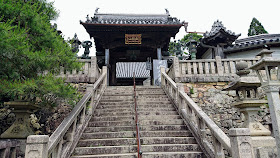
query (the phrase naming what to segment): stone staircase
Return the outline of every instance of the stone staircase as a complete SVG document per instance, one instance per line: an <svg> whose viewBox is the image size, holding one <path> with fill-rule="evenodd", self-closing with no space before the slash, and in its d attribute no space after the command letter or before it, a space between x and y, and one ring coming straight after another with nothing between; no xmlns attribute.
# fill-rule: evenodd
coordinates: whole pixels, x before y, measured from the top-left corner
<svg viewBox="0 0 280 158"><path fill-rule="evenodd" d="M134 115L133 87L108 87L95 111L93 116L72 154L72 158L132 158L137 157L137 144L135 136L136 132ZM158 158L196 158L205 157L203 153L192 135L188 130L180 116L169 100L162 89L157 87L139 87L137 89L137 95L138 113L140 128L142 155L143 158L157 157Z"/></svg>

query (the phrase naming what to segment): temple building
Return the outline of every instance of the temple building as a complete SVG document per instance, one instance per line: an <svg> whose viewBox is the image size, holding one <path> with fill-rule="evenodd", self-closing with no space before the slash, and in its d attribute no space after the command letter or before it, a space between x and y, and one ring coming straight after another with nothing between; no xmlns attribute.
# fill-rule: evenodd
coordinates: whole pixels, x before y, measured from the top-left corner
<svg viewBox="0 0 280 158"><path fill-rule="evenodd" d="M167 9L165 14L108 14L98 13L97 9L93 17L87 17L87 21L81 23L89 34L91 38L93 38L95 42L96 51L99 67L106 65L108 66L109 78L109 85L121 85L130 84L133 73L135 71L136 81L140 84L149 77L153 79L152 70L146 66L147 62L152 64L153 59L157 59L161 60L163 56L169 56L168 48L171 37L175 37L181 27L185 23L170 15Z"/></svg>
<svg viewBox="0 0 280 158"><path fill-rule="evenodd" d="M197 55L196 53L198 59L213 59L217 56L220 56L222 58L254 58L264 47L269 49L274 52L272 56L280 58L280 34L264 34L252 36L240 39L237 38L242 34L236 34L231 31L226 29L223 25L221 21L215 21L210 31L205 33L201 39L197 47Z"/></svg>

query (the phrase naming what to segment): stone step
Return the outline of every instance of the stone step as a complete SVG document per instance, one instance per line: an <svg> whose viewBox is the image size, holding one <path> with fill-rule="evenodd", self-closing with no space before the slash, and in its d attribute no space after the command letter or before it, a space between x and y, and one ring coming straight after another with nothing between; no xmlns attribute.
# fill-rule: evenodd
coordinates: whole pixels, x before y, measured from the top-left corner
<svg viewBox="0 0 280 158"><path fill-rule="evenodd" d="M147 126L140 125L140 131L175 131L184 130L188 130L187 126L183 125L145 125ZM87 127L84 132L86 133L103 132L109 132L126 131L135 131L135 125L131 126L120 126L102 127Z"/></svg>
<svg viewBox="0 0 280 158"><path fill-rule="evenodd" d="M146 107L155 108L173 108L175 107L171 104L143 104L137 103L138 107L143 108L148 108Z"/></svg>
<svg viewBox="0 0 280 158"><path fill-rule="evenodd" d="M131 110L134 110L131 108L117 108L115 109L96 109L95 111L96 113L111 112L135 112Z"/></svg>
<svg viewBox="0 0 280 158"><path fill-rule="evenodd" d="M101 100L98 105L129 105L134 104L134 101L127 101L119 102L115 102L109 101L111 102L103 101Z"/></svg>
<svg viewBox="0 0 280 158"><path fill-rule="evenodd" d="M140 136L143 137L181 137L185 136L188 137L192 136L191 132L189 131L140 131Z"/></svg>
<svg viewBox="0 0 280 158"><path fill-rule="evenodd" d="M203 158L205 157L203 153L203 152L196 151L192 151L186 152L182 151L180 152L145 152L142 154L142 158Z"/></svg>
<svg viewBox="0 0 280 158"><path fill-rule="evenodd" d="M134 115L134 112L101 112L103 113L94 112L94 114L92 115L100 117L107 116L129 116Z"/></svg>
<svg viewBox="0 0 280 158"><path fill-rule="evenodd" d="M138 96L137 94L137 99L142 99L149 98L147 99L152 98L167 98L169 97L164 94L139 94Z"/></svg>
<svg viewBox="0 0 280 158"><path fill-rule="evenodd" d="M116 103L120 103L124 104L122 103L133 102L134 104L134 100L132 99L112 99L106 98L108 99L101 99L100 103L101 102L102 103L106 102L104 103L109 102L110 103L111 102Z"/></svg>
<svg viewBox="0 0 280 158"><path fill-rule="evenodd" d="M98 117L92 117L90 121L92 122L93 121L129 121L134 120L135 115L134 117L134 115L129 115L131 116L112 116Z"/></svg>
<svg viewBox="0 0 280 158"><path fill-rule="evenodd" d="M138 116L139 120L161 120L166 117L161 115L140 115L142 116ZM169 115L165 116L168 117L168 119L181 119L181 116L177 114L178 115Z"/></svg>
<svg viewBox="0 0 280 158"><path fill-rule="evenodd" d="M99 104L96 109L109 109L124 108L134 108L134 103L130 103L132 104L120 104L110 105L112 104L105 105L101 105ZM137 102L138 108L174 108L174 106L170 104L138 104Z"/></svg>
<svg viewBox="0 0 280 158"><path fill-rule="evenodd" d="M188 130L187 126L183 125L152 125L146 126L140 125L140 131L175 131L184 130Z"/></svg>
<svg viewBox="0 0 280 158"><path fill-rule="evenodd" d="M124 154L110 154L94 155L80 155L72 156L69 158L135 158L137 157L137 153L126 153Z"/></svg>
<svg viewBox="0 0 280 158"><path fill-rule="evenodd" d="M136 86L136 91L157 91L155 90L161 91L165 91L160 87L142 87Z"/></svg>
<svg viewBox="0 0 280 158"><path fill-rule="evenodd" d="M176 109L174 108L143 108L139 106L138 106L137 110L140 112L141 111L176 111Z"/></svg>
<svg viewBox="0 0 280 158"><path fill-rule="evenodd" d="M178 115L177 111L138 111L138 115L139 117L147 115ZM127 116L134 115L134 112L120 112L116 111L118 112L94 112L94 116Z"/></svg>
<svg viewBox="0 0 280 158"><path fill-rule="evenodd" d="M152 92L146 91L136 91L136 94L139 96L153 95L166 95L164 91L150 91Z"/></svg>
<svg viewBox="0 0 280 158"><path fill-rule="evenodd" d="M135 125L135 121L131 120L132 121L100 121L90 122L88 123L88 127L101 127L116 126L131 126Z"/></svg>
<svg viewBox="0 0 280 158"><path fill-rule="evenodd" d="M165 115L178 115L177 111L139 111L138 113L139 117L146 115L162 115L160 116Z"/></svg>
<svg viewBox="0 0 280 158"><path fill-rule="evenodd" d="M130 100L132 101L122 101L122 100L114 102L113 100L101 100L99 103L99 105L129 105L134 104L134 101ZM142 101L137 101L137 105L172 105L172 104L169 100L167 101L150 101L140 100Z"/></svg>
<svg viewBox="0 0 280 158"><path fill-rule="evenodd" d="M87 127L84 132L84 133L88 133L101 132L111 132L126 131L135 131L135 126L113 126L109 127Z"/></svg>
<svg viewBox="0 0 280 158"><path fill-rule="evenodd" d="M106 132L90 133L83 133L81 137L81 140L88 139L95 139L99 138L97 139L108 138L135 138L134 133L136 132L132 131L121 131L119 132Z"/></svg>
<svg viewBox="0 0 280 158"><path fill-rule="evenodd" d="M134 107L134 104L126 104L112 105L101 105L99 104L96 109L113 109L126 108L130 108Z"/></svg>
<svg viewBox="0 0 280 158"><path fill-rule="evenodd" d="M167 102L170 100L167 98L158 98L154 97L156 98L137 98L137 103L140 102L157 102L155 101L163 102L165 102L163 101Z"/></svg>
<svg viewBox="0 0 280 158"><path fill-rule="evenodd" d="M105 91L103 94L103 96L133 96L134 95L133 91L129 92L113 92L115 93Z"/></svg>
<svg viewBox="0 0 280 158"><path fill-rule="evenodd" d="M115 91L117 92L105 92L104 91L103 96L133 96L134 94L134 92L133 91L123 92L119 92Z"/></svg>
<svg viewBox="0 0 280 158"><path fill-rule="evenodd" d="M80 140L77 145L77 147L90 147L107 146L113 146L130 145L134 145L138 142L136 142L136 138L110 138L108 139L90 139Z"/></svg>
<svg viewBox="0 0 280 158"><path fill-rule="evenodd" d="M129 95L125 96L121 95L117 96L111 95L105 96L103 95L101 100L108 100L106 99L113 100L111 99L121 100L119 99L128 100L128 99L132 100L134 97L135 96L131 95L127 96Z"/></svg>
<svg viewBox="0 0 280 158"><path fill-rule="evenodd" d="M140 125L184 125L184 123L182 119L163 119L159 120L139 120Z"/></svg>
<svg viewBox="0 0 280 158"><path fill-rule="evenodd" d="M142 158L204 158L205 156L202 152L190 151L188 152L146 152L142 154ZM137 157L137 153L128 153L124 154L112 154L94 155L85 155L75 156L71 156L71 158L135 158Z"/></svg>
<svg viewBox="0 0 280 158"><path fill-rule="evenodd" d="M150 145L141 145L141 148L143 153L148 152L177 152L194 151L201 151L201 150L198 144L154 144Z"/></svg>
<svg viewBox="0 0 280 158"><path fill-rule="evenodd" d="M108 146L90 147L76 147L73 153L73 155L90 155L107 154L120 154L129 153L133 153L137 152L137 146L135 145L128 145L124 146Z"/></svg>
<svg viewBox="0 0 280 158"><path fill-rule="evenodd" d="M139 100L141 101L137 100L137 104L142 105L148 105L152 104L155 105L170 104L172 105L171 101L167 100L163 101L159 100L158 101L152 100L153 101L146 100L148 101L144 100Z"/></svg>
<svg viewBox="0 0 280 158"><path fill-rule="evenodd" d="M115 112L133 112L134 114L134 107L132 106L128 108L116 108L108 109L110 108L106 109L97 109L93 112L96 113L100 113ZM155 111L176 111L176 109L174 108L144 108L139 106L137 109L138 112Z"/></svg>
<svg viewBox="0 0 280 158"><path fill-rule="evenodd" d="M125 91L123 90L115 89L111 89L113 90L107 90L103 93L107 95L108 94L134 94L134 93L133 89L129 89Z"/></svg>
<svg viewBox="0 0 280 158"><path fill-rule="evenodd" d="M77 145L77 147L89 147L108 146L120 146L125 144L126 145L134 145L137 143L136 138L110 138L108 139L90 139L80 140ZM141 145L158 144L196 144L196 141L194 137L141 137Z"/></svg>
<svg viewBox="0 0 280 158"><path fill-rule="evenodd" d="M194 137L141 137L141 145L158 144L196 144L196 141Z"/></svg>
<svg viewBox="0 0 280 158"><path fill-rule="evenodd" d="M92 155L103 154L114 154L131 153L135 153L137 150L137 146L135 145L127 145L123 146L108 146L88 147L76 147L73 153L73 155L81 155L88 154ZM177 152L196 151L201 151L198 145L199 144L154 144L152 145L143 145L142 144L141 149L143 153L148 152Z"/></svg>
<svg viewBox="0 0 280 158"><path fill-rule="evenodd" d="M108 138L134 138L135 129L134 131L130 131L112 132L106 132L88 133L83 133L81 137L81 139L85 139ZM182 136L190 137L192 136L191 132L187 131L140 131L140 136L143 137L184 137Z"/></svg>

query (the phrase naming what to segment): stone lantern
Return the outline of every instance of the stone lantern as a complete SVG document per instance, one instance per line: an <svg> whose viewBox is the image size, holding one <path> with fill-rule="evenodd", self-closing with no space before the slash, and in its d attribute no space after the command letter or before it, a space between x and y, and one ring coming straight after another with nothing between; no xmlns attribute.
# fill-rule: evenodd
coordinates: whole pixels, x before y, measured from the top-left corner
<svg viewBox="0 0 280 158"><path fill-rule="evenodd" d="M30 135L34 135L35 133L32 127L32 123L30 118L30 114L32 114L34 110L40 109L38 105L35 105L29 102L21 101L13 101L11 102L5 102L4 104L14 109L14 112L16 117L15 121L5 132L1 134L1 138L21 138L25 139L26 138Z"/></svg>
<svg viewBox="0 0 280 158"><path fill-rule="evenodd" d="M196 50L197 44L197 40L196 42L193 38L192 40L192 36L191 39L187 44L187 48L188 47L191 58L191 60L195 60L196 58L197 48Z"/></svg>
<svg viewBox="0 0 280 158"><path fill-rule="evenodd" d="M240 112L244 114L245 118L245 122L242 124L242 128L249 128L250 130L250 135L253 136L270 136L271 134L270 130L266 129L257 119L258 111L260 111L260 106L261 106L267 103L267 101L265 100L260 100L258 95L257 88L261 85L257 77L248 76L246 75L250 73L250 70L246 69L248 68L248 63L244 61L241 61L236 64L237 73L240 77L238 81L232 82L230 83L228 88L224 89L227 90L236 90L236 95L237 93L238 98L237 102L232 105L233 106L240 109Z"/></svg>
<svg viewBox="0 0 280 158"><path fill-rule="evenodd" d="M250 67L250 69L256 70L258 77L261 82L261 86L266 93L268 101L272 123L273 129L273 133L275 137L276 141L277 150L278 154L278 158L280 157L280 101L279 97L280 79L280 59L278 58L274 58L270 55L274 52L270 51L272 50L264 49L257 55L262 57L259 61Z"/></svg>

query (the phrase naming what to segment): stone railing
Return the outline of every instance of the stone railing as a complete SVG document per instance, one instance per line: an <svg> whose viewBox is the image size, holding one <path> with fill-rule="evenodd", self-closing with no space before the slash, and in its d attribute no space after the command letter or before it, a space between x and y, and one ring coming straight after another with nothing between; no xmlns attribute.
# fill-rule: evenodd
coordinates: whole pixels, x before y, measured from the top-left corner
<svg viewBox="0 0 280 158"><path fill-rule="evenodd" d="M3 158L16 158L18 157L17 153L18 154L20 143L19 141L15 140L5 139L7 140L0 140L0 157Z"/></svg>
<svg viewBox="0 0 280 158"><path fill-rule="evenodd" d="M25 157L28 158L36 157L37 158L69 158L88 123L102 95L106 88L107 84L107 67L104 66L102 70L102 75L98 79L92 86L92 84L88 85L86 94L83 97L77 104L71 112L62 122L59 126L50 137L46 135L32 135L27 138Z"/></svg>
<svg viewBox="0 0 280 158"><path fill-rule="evenodd" d="M230 129L229 132L230 137L227 136L207 115L184 91L183 85L177 84L165 73L165 70L162 66L161 71L161 85L165 92L169 97L177 109L180 114L184 119L186 124L194 136L207 157L216 158L224 158L228 154L235 158L253 158L253 152L251 143L251 139L249 129L245 128L234 129ZM227 152L223 151L226 150Z"/></svg>
<svg viewBox="0 0 280 158"><path fill-rule="evenodd" d="M93 83L98 79L101 74L101 71L98 66L96 57L91 57L91 59L78 59L78 62L84 63L84 64L81 71L74 70L72 71L65 71L63 67L61 67L59 75L56 77L61 77L66 78L66 82L78 83L85 82L89 83Z"/></svg>
<svg viewBox="0 0 280 158"><path fill-rule="evenodd" d="M178 60L178 58L174 58L172 68L167 73L174 81L179 82L223 82L232 81L239 77L236 74L236 70L235 66L237 62L242 60L248 62L249 67L250 66L257 62L259 60L257 58L247 59L222 59L218 56L214 59L210 59L190 60ZM255 76L256 74L255 72L251 72L249 75Z"/></svg>

